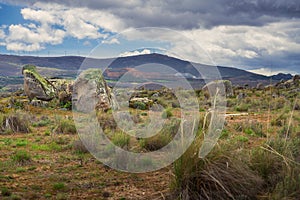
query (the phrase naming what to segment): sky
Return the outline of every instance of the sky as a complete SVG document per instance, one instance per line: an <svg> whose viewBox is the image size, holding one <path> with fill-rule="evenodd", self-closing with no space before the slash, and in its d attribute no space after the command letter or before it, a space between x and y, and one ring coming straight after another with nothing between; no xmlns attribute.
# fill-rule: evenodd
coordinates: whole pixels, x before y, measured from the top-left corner
<svg viewBox="0 0 300 200"><path fill-rule="evenodd" d="M163 1L159 0L89 0L85 1L79 0L43 0L39 1L29 0L25 1L7 0L0 0L0 54L30 55L41 56L74 55L87 56L94 52L98 52L104 57L123 56L152 53L156 47L156 52L172 52L182 58L201 63L223 66L235 67L266 75L276 74L280 72L285 73L300 74L300 0L167 0ZM204 57L209 57L209 63Z"/></svg>

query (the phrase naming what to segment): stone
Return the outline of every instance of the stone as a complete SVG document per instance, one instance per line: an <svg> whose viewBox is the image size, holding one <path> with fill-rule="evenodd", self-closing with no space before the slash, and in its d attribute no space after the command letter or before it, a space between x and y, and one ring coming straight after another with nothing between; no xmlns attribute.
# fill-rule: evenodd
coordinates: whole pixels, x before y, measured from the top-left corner
<svg viewBox="0 0 300 200"><path fill-rule="evenodd" d="M22 69L22 73L24 76L24 91L26 95L30 100L30 101L34 99L35 98L39 100L48 101L52 100L56 95L56 89L53 84L43 77L36 71L36 67L33 65L24 65Z"/></svg>
<svg viewBox="0 0 300 200"><path fill-rule="evenodd" d="M100 69L89 69L82 72L78 77L75 82L73 86L73 104L77 111L86 112L91 112L95 110L103 111L105 112L112 108L117 109L118 106L112 93L106 82Z"/></svg>
<svg viewBox="0 0 300 200"><path fill-rule="evenodd" d="M256 89L261 90L263 90L265 88L263 84L262 83L258 83L256 87Z"/></svg>
<svg viewBox="0 0 300 200"><path fill-rule="evenodd" d="M225 92L225 94L220 94L222 95L226 95L226 97L231 97L233 96L233 92L232 85L231 81L227 80L216 80L218 81L214 81L210 82L203 87L202 89L203 91L207 91L211 93L211 95L214 95L217 91L217 87L219 90L219 92ZM224 87L224 91L220 90Z"/></svg>
<svg viewBox="0 0 300 200"><path fill-rule="evenodd" d="M293 82L297 82L300 81L300 75L295 75L293 78Z"/></svg>
<svg viewBox="0 0 300 200"><path fill-rule="evenodd" d="M240 100L244 99L247 95L244 93L240 93L237 95L237 99Z"/></svg>

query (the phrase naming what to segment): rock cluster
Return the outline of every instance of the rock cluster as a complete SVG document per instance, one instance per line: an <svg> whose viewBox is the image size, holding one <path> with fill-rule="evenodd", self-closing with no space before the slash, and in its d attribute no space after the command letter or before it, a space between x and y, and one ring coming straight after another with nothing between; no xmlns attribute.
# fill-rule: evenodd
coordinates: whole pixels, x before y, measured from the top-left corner
<svg viewBox="0 0 300 200"><path fill-rule="evenodd" d="M230 97L233 96L233 90L231 81L227 80L216 80L218 81L214 81L210 82L203 87L202 89L203 91L207 91L211 93L211 95L213 95L217 92L222 93L226 93L220 95L226 95L226 97Z"/></svg>
<svg viewBox="0 0 300 200"><path fill-rule="evenodd" d="M294 78L286 81L283 80L281 81L276 84L275 85L276 88L279 89L288 89L296 87L299 87L300 83L300 75L296 75L293 77Z"/></svg>
<svg viewBox="0 0 300 200"><path fill-rule="evenodd" d="M102 74L101 70L95 69L91 69L83 71L75 81L62 79L47 79L41 76L37 71L35 65L25 65L22 70L24 77L24 90L25 94L29 99L31 101L37 100L46 101L50 101L54 99L58 99L61 106L67 104L72 105L72 96L73 98L73 102L77 109L81 111L91 111L91 109L95 109L105 111L109 110L112 106L116 108L116 104L112 97L112 94ZM95 106L92 108L88 106Z"/></svg>

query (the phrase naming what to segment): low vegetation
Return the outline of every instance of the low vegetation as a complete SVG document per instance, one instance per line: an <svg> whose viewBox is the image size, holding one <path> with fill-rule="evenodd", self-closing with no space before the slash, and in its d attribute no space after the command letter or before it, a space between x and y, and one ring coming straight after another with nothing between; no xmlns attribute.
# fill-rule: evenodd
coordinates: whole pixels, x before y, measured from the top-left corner
<svg viewBox="0 0 300 200"><path fill-rule="evenodd" d="M54 101L44 106L33 105L21 96L3 97L0 102L0 199L79 199L156 199L180 199L184 200L215 199L284 199L298 200L300 196L300 127L299 98L293 92L286 89L255 89L239 87L233 89L233 95L227 98L227 113L232 114L227 116L221 136L213 150L205 158L200 159L198 154L208 127L210 116L208 110L211 106L212 102L207 92L200 90L196 92L200 107L199 111L200 121L196 139L187 151L173 164L158 171L140 174L133 174L115 171L104 165L93 157L79 137L70 110L63 108ZM158 150L169 144L177 133L181 131L180 104L174 96L166 89L152 91L142 89L133 95L139 98L147 98L154 104L149 107L140 103L136 103L135 107L129 109L130 119L136 129L128 134L118 126L120 122L115 121L112 109L97 113L98 121L108 138L116 145L128 151L145 153ZM160 130L148 138L139 137L140 131L150 123L152 115L157 115L164 123ZM154 164L151 159L142 159L141 165L148 166ZM182 90L182 95L188 99L192 95L191 91ZM108 145L104 153L110 154L115 149ZM124 123L125 128L131 127L129 123Z"/></svg>

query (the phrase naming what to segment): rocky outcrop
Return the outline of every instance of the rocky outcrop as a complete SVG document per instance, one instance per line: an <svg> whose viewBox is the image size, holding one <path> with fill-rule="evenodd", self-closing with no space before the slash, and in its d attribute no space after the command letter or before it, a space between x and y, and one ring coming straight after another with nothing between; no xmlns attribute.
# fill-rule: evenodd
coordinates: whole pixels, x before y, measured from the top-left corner
<svg viewBox="0 0 300 200"><path fill-rule="evenodd" d="M208 91L212 93L213 94L217 92L217 88L219 88L220 91L219 92L225 92L224 96L225 94L228 98L229 97L233 96L233 92L232 85L231 81L227 80L216 80L218 81L213 81L205 85L202 89L204 91ZM224 91L221 91L223 89L224 87Z"/></svg>
<svg viewBox="0 0 300 200"><path fill-rule="evenodd" d="M105 80L102 74L101 70L95 69L90 69L82 72L75 82L73 80L59 79L47 79L41 76L37 71L35 66L31 65L24 65L22 72L24 76L24 91L30 100L31 101L35 99L45 101L50 101L55 98L59 100L59 105L71 105L72 101L72 96L74 102L78 109L82 111L86 111L92 109L89 107L95 103L95 107L97 110L108 111L112 106L116 108L116 104L112 97L110 89L107 85Z"/></svg>
<svg viewBox="0 0 300 200"><path fill-rule="evenodd" d="M77 111L86 112L90 112L94 110L104 111L105 112L112 108L116 108L117 106L110 89L107 84L102 74L101 70L97 69L89 69L82 72L76 80L74 84L73 93L73 104Z"/></svg>
<svg viewBox="0 0 300 200"><path fill-rule="evenodd" d="M263 84L262 83L258 83L256 87L256 89L261 90L263 90L265 88Z"/></svg>
<svg viewBox="0 0 300 200"><path fill-rule="evenodd" d="M48 101L52 100L57 95L55 86L49 81L43 77L36 71L36 67L33 65L25 65L22 70L22 74L24 75L24 91L30 100L30 101L34 99L35 98L39 100Z"/></svg>
<svg viewBox="0 0 300 200"><path fill-rule="evenodd" d="M296 75L291 79L286 81L282 80L279 82L275 84L275 88L280 89L291 89L299 87L300 83L300 75Z"/></svg>
<svg viewBox="0 0 300 200"><path fill-rule="evenodd" d="M44 101L50 101L56 97L59 101L60 105L64 105L68 103L71 104L72 98L72 90L73 82L72 80L58 79L49 79L49 80L41 76L37 71L35 66L33 65L25 65L22 70L22 72L24 76L24 91L26 95L29 99L31 101L35 100L33 99Z"/></svg>

